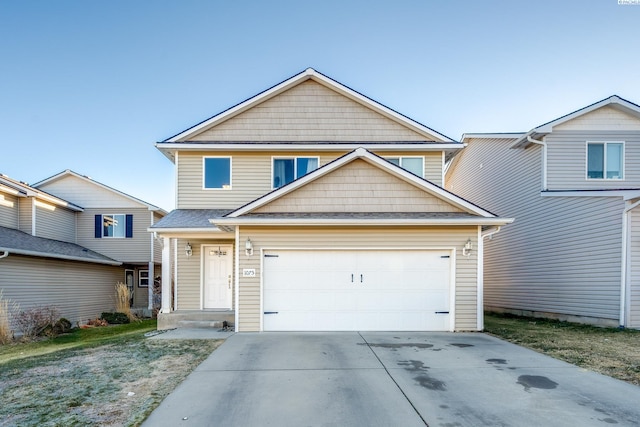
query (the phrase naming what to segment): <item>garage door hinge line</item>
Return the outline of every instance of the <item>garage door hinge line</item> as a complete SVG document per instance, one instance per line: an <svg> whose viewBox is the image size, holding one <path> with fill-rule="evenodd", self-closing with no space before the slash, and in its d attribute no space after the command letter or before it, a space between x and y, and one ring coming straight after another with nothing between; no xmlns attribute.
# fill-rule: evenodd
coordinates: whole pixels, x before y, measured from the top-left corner
<svg viewBox="0 0 640 427"><path fill-rule="evenodd" d="M393 382L404 397L424 424L424 425L428 427L428 423L426 421L422 416L413 403L405 393L390 373L385 365L378 356L375 351L368 342L362 335L359 331L358 334L376 358L385 371L388 376Z"/></svg>

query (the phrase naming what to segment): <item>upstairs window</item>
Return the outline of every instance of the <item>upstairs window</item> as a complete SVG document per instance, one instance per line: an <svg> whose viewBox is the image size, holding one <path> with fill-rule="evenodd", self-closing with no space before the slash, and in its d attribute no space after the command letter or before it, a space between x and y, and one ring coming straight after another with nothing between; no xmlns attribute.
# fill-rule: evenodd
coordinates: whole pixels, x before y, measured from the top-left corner
<svg viewBox="0 0 640 427"><path fill-rule="evenodd" d="M133 215L127 214L102 214L100 215L95 215L95 238L133 238Z"/></svg>
<svg viewBox="0 0 640 427"><path fill-rule="evenodd" d="M388 161L420 177L424 177L424 157L391 157L386 159Z"/></svg>
<svg viewBox="0 0 640 427"><path fill-rule="evenodd" d="M203 189L231 189L231 157L203 157Z"/></svg>
<svg viewBox="0 0 640 427"><path fill-rule="evenodd" d="M620 142L589 142L587 145L587 179L623 179L624 153L624 144Z"/></svg>
<svg viewBox="0 0 640 427"><path fill-rule="evenodd" d="M319 158L315 157L294 157L290 158L273 158L273 188L278 188L317 169L319 164Z"/></svg>

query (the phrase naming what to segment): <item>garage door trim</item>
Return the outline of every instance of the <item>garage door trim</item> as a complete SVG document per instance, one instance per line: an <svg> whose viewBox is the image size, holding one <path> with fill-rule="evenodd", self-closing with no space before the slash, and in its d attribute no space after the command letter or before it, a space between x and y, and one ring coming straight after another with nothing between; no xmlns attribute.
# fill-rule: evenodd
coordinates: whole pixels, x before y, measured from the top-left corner
<svg viewBox="0 0 640 427"><path fill-rule="evenodd" d="M346 251L396 251L400 252L405 251L438 251L449 252L450 260L449 283L449 298L450 304L449 313L450 317L449 322L449 331L453 332L455 330L456 312L455 308L456 304L456 247L430 246L406 247L386 247L382 246L370 247L307 247L275 246L273 247L262 247L260 250L260 270L259 274L260 286L260 331L264 331L264 264L265 254L271 251Z"/></svg>

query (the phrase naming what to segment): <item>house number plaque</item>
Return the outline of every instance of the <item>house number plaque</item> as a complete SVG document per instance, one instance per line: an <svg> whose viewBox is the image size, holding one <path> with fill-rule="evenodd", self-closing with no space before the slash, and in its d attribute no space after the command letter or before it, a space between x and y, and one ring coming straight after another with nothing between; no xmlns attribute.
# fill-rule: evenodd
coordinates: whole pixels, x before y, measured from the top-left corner
<svg viewBox="0 0 640 427"><path fill-rule="evenodd" d="M243 269L242 272L242 277L256 277L256 269Z"/></svg>

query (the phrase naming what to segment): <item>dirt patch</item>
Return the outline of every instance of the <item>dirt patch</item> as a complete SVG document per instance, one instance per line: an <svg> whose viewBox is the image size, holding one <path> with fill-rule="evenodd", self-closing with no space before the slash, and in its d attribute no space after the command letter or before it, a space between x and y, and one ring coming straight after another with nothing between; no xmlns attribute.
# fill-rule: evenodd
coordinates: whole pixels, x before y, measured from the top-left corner
<svg viewBox="0 0 640 427"><path fill-rule="evenodd" d="M76 425L135 426L140 424L148 415L196 366L221 344L222 340L153 340L131 337L120 342L88 349L66 350L49 355L13 361L0 365L0 426L18 425L25 426L67 426Z"/></svg>
<svg viewBox="0 0 640 427"><path fill-rule="evenodd" d="M635 385L640 385L640 331L627 329L623 330L616 328L603 328L553 320L537 319L506 315L486 314L485 319L485 331L495 336L590 370L625 381Z"/></svg>

